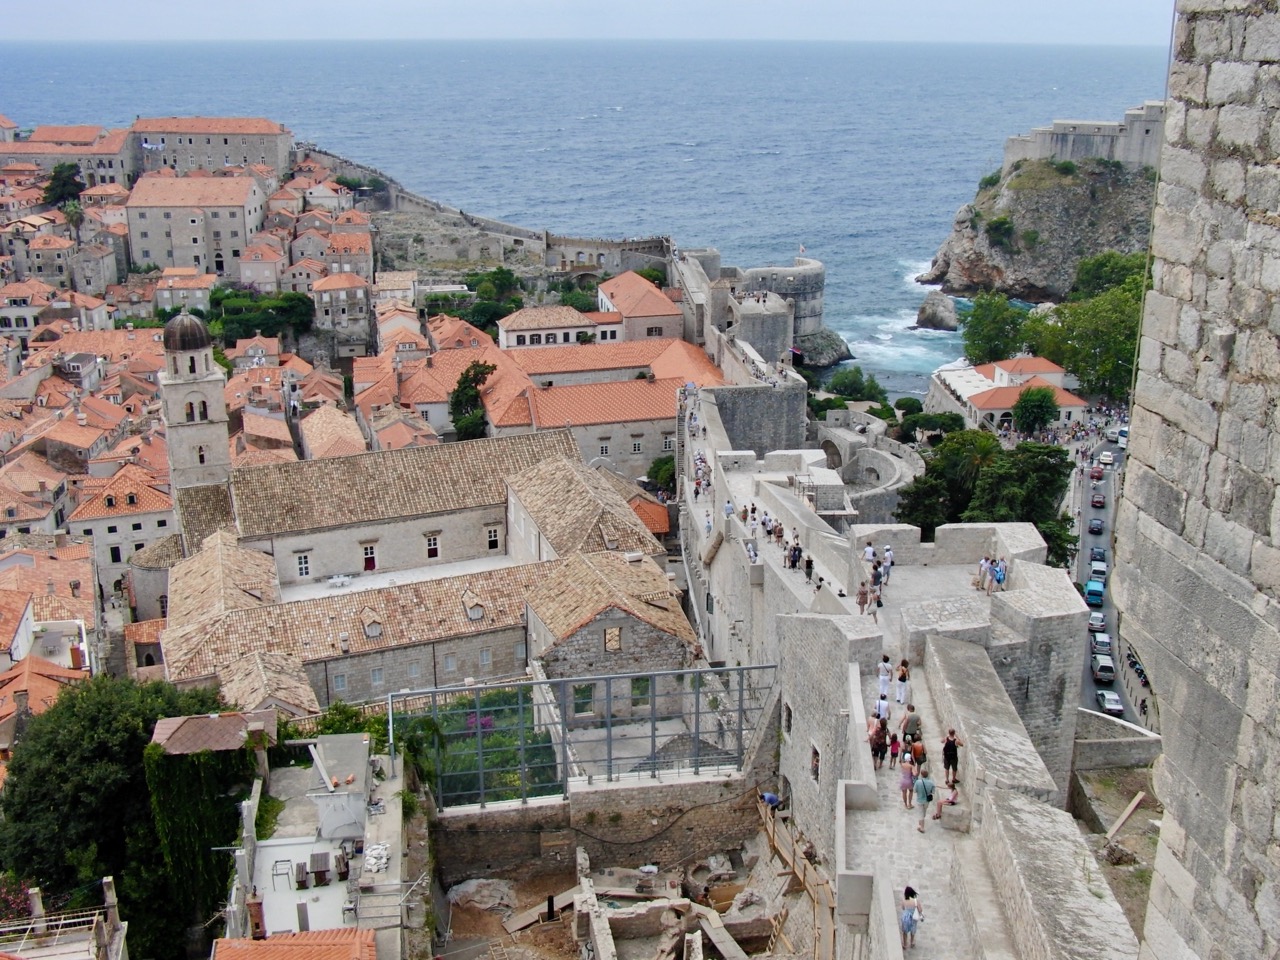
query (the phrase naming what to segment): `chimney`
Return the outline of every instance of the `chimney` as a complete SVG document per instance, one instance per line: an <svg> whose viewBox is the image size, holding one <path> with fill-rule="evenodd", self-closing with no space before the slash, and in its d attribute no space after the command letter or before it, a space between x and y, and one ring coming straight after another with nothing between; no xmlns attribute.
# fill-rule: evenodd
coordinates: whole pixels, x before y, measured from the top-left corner
<svg viewBox="0 0 1280 960"><path fill-rule="evenodd" d="M44 480L38 480L38 489L41 494L47 492L47 482Z"/></svg>
<svg viewBox="0 0 1280 960"><path fill-rule="evenodd" d="M61 548L67 546L67 533L64 531L59 531L54 533L54 542L55 548ZM73 582L78 584L78 581Z"/></svg>
<svg viewBox="0 0 1280 960"><path fill-rule="evenodd" d="M71 594L73 598L79 598L81 591L81 581L77 580L72 580L69 584Z"/></svg>
<svg viewBox="0 0 1280 960"><path fill-rule="evenodd" d="M433 368L433 358L431 354L428 354L425 358L425 364L428 369Z"/></svg>
<svg viewBox="0 0 1280 960"><path fill-rule="evenodd" d="M22 714L28 712L28 708L29 692L24 689L14 690L13 694L15 707L15 714ZM39 897L39 888L33 888L32 897ZM35 916L35 901L33 898L33 916ZM41 900L41 916L43 913L43 906Z"/></svg>

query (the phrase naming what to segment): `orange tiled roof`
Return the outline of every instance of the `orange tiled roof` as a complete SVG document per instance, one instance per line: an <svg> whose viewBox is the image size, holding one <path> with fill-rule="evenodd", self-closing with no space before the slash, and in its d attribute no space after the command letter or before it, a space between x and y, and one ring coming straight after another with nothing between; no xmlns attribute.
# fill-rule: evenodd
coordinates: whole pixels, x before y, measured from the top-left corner
<svg viewBox="0 0 1280 960"><path fill-rule="evenodd" d="M43 234L32 239L29 245L30 249L37 250L65 250L74 247L75 243L70 239L48 234Z"/></svg>
<svg viewBox="0 0 1280 960"><path fill-rule="evenodd" d="M214 942L212 960L376 960L375 935L372 929L345 928L320 931L274 934L265 940L237 939L219 939Z"/></svg>
<svg viewBox="0 0 1280 960"><path fill-rule="evenodd" d="M126 205L131 208L148 207L242 207L248 204L257 186L257 181L250 177L233 177L203 178L181 177L169 178L143 177L135 184Z"/></svg>
<svg viewBox="0 0 1280 960"><path fill-rule="evenodd" d="M263 118L216 118L193 116L189 117L171 117L137 118L131 128L134 133L230 135L269 135L290 134L280 123Z"/></svg>
<svg viewBox="0 0 1280 960"><path fill-rule="evenodd" d="M103 127L95 125L72 125L64 126L40 125L35 128L27 138L27 142L40 143L91 144L100 138L106 131Z"/></svg>
<svg viewBox="0 0 1280 960"><path fill-rule="evenodd" d="M29 655L16 663L0 675L0 721L12 715L16 708L14 693L26 690L28 697L28 706L33 714L43 713L55 701L62 690L69 684L86 680L89 675L86 671L67 669L37 656Z"/></svg>
<svg viewBox="0 0 1280 960"><path fill-rule="evenodd" d="M325 254L349 254L364 255L372 253L372 235L367 233L352 232L330 234L330 242Z"/></svg>
<svg viewBox="0 0 1280 960"><path fill-rule="evenodd" d="M666 506L641 497L635 497L630 501L629 505L653 535L664 535L669 533L671 528L669 515Z"/></svg>
<svg viewBox="0 0 1280 960"><path fill-rule="evenodd" d="M31 591L4 589L0 588L0 652L6 652L10 650L17 630L23 619L32 599Z"/></svg>
<svg viewBox="0 0 1280 960"><path fill-rule="evenodd" d="M507 331L539 330L571 326L587 326L592 322L583 314L570 306L559 305L543 307L529 307L523 308L498 321L500 327Z"/></svg>
<svg viewBox="0 0 1280 960"><path fill-rule="evenodd" d="M600 283L599 288L622 315L629 317L647 317L680 316L683 311L674 304L653 284L631 270Z"/></svg>
<svg viewBox="0 0 1280 960"><path fill-rule="evenodd" d="M292 444L292 439L288 426L283 419L251 413L246 410L243 417L244 430L245 434L286 443Z"/></svg>
<svg viewBox="0 0 1280 960"><path fill-rule="evenodd" d="M1083 408L1089 405L1086 401L1038 376L1034 376L1018 385L994 388L969 396L968 403L977 410L1011 410L1025 390L1035 387L1042 387L1050 389L1054 392L1055 400L1060 408Z"/></svg>
<svg viewBox="0 0 1280 960"><path fill-rule="evenodd" d="M357 288L368 289L369 283L361 277L353 273L339 273L316 280L313 286L313 291L318 292Z"/></svg>
<svg viewBox="0 0 1280 960"><path fill-rule="evenodd" d="M625 380L590 384L570 385L532 390L529 395L535 427L581 426L593 424L674 420L676 415L676 391L685 384L683 380Z"/></svg>
<svg viewBox="0 0 1280 960"><path fill-rule="evenodd" d="M73 522L81 522L107 517L116 517L173 510L173 501L169 495L156 487L154 477L135 464L127 464L75 510L69 519Z"/></svg>

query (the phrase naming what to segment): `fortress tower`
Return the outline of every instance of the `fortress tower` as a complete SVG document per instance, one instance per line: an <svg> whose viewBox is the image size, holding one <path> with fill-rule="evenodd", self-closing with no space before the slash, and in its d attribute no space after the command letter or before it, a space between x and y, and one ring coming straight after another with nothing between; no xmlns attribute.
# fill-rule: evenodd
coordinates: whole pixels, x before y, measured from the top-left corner
<svg viewBox="0 0 1280 960"><path fill-rule="evenodd" d="M162 408L166 430L171 480L174 489L227 482L230 472L229 427L224 391L226 378L222 367L214 361L210 334L204 322L184 311L168 321L164 329L165 368L160 377Z"/></svg>
<svg viewBox="0 0 1280 960"><path fill-rule="evenodd" d="M1165 751L1155 770L1155 787L1165 810L1140 956L1144 960L1222 957L1276 957L1280 949L1280 633L1280 201L1280 16L1274 4L1245 4L1220 0L1180 0L1153 237L1154 288L1146 300L1128 460L1116 531L1114 585L1122 642L1135 648L1151 675Z"/></svg>

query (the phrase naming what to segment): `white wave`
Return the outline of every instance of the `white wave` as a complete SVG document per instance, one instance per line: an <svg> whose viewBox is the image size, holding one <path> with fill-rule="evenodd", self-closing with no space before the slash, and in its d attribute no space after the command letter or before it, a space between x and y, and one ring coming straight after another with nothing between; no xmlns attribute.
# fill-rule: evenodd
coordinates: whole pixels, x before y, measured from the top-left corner
<svg viewBox="0 0 1280 960"><path fill-rule="evenodd" d="M916 282L915 278L920 275L925 273L932 265L932 260L920 260L914 261L901 259L897 262L907 271L903 274L903 281L906 286L910 288L917 288L921 285Z"/></svg>
<svg viewBox="0 0 1280 960"><path fill-rule="evenodd" d="M695 158L693 157L683 158L682 162L687 163L695 162Z"/></svg>

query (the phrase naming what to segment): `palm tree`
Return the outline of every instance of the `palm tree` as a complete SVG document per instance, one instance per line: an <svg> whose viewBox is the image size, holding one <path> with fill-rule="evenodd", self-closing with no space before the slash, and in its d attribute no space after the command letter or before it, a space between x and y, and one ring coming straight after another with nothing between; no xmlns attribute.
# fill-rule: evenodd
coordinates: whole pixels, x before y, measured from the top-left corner
<svg viewBox="0 0 1280 960"><path fill-rule="evenodd" d="M65 218L67 223L75 232L77 244L81 242L80 229L85 220L85 213L78 200L68 200L59 207Z"/></svg>

